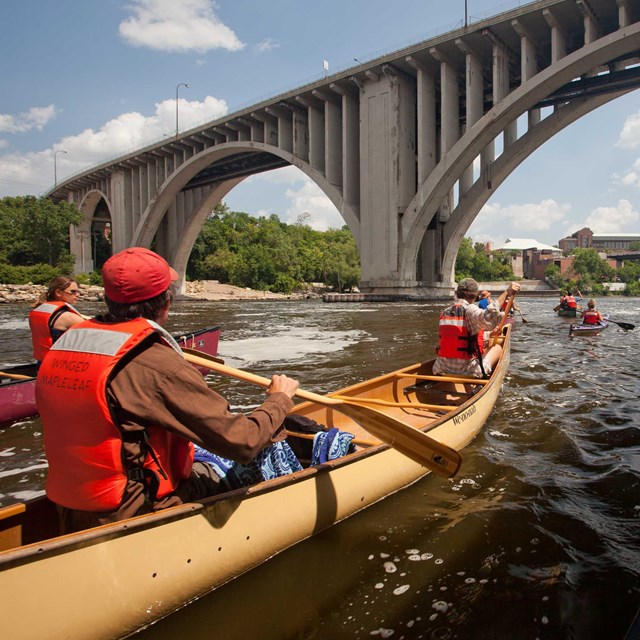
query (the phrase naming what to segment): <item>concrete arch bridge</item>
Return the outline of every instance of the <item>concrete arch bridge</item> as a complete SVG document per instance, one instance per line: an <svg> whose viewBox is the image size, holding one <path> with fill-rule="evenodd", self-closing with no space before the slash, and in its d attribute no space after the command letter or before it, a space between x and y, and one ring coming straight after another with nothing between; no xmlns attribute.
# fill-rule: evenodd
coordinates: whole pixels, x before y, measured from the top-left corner
<svg viewBox="0 0 640 640"><path fill-rule="evenodd" d="M77 203L85 217L70 239L78 270L89 270L95 233L110 223L113 250L154 244L157 249L177 270L183 280L192 245L211 210L240 182L253 174L289 165L297 166L323 190L340 212L356 238L361 258L361 291L379 294L437 298L449 295L453 285L455 259L460 242L484 203L517 166L544 142L581 117L640 85L640 3L635 0L540 0L419 43L298 88L75 175L53 188L48 197Z"/></svg>

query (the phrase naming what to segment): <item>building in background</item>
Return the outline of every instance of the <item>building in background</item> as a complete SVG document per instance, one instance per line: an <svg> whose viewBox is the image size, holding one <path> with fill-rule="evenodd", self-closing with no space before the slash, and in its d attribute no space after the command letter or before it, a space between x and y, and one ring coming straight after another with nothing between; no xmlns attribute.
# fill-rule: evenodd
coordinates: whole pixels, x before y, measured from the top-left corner
<svg viewBox="0 0 640 640"><path fill-rule="evenodd" d="M631 250L632 243L640 243L640 233L594 233L588 228L583 228L569 236L560 240L558 244L561 250L565 253L570 253L577 248L591 248L601 251L620 251Z"/></svg>
<svg viewBox="0 0 640 640"><path fill-rule="evenodd" d="M549 246L534 239L524 238L509 238L500 246L494 248L494 250L505 251L511 252L511 267L515 276L530 279L544 279L544 268L542 268L542 275L537 275L541 271L535 267L540 260L559 259L562 257L562 250L557 247Z"/></svg>

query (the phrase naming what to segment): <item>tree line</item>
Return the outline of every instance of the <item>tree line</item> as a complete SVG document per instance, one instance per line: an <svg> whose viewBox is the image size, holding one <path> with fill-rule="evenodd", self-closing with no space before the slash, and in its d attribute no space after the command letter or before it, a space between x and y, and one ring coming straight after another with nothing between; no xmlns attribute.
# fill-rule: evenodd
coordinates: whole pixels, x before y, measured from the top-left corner
<svg viewBox="0 0 640 640"><path fill-rule="evenodd" d="M318 232L305 224L305 216L296 224L288 224L280 221L277 215L255 217L246 213L230 211L226 203L220 203L214 210L204 224L191 252L186 275L188 280L205 279L242 287L286 293L305 287L306 283L317 282L341 291L349 291L358 284L360 275L359 258L355 240L348 227ZM69 227L81 221L82 214L74 205L31 196L0 198L0 282L15 284L47 284L56 274L72 275L75 261L69 250ZM90 274L74 274L80 283L102 284L98 271ZM109 251L109 247L100 247L101 251Z"/></svg>
<svg viewBox="0 0 640 640"><path fill-rule="evenodd" d="M231 211L225 203L219 203L206 220L192 250L187 267L187 280L217 280L225 284L284 293L303 288L314 281L339 291L348 291L357 286L360 278L359 255L354 237L346 225L339 229L316 231L306 224L308 217L303 214L295 224L284 223L275 215L255 217L243 212ZM69 227L80 223L82 214L74 205L31 196L0 198L0 282L15 284L47 284L56 274L72 275L75 261L69 250ZM626 295L640 296L640 262L627 260L622 268L614 269L593 249L575 249L572 270L563 276L556 265L548 266L545 275L551 283L561 289L577 289L597 295L608 294L603 282L626 282ZM463 238L459 249L455 266L456 280L471 276L479 281L511 280L515 278L511 266L511 251L497 251L487 255L484 243L473 243L472 238ZM101 284L100 272L74 275L80 283ZM110 246L96 247L104 256L109 255Z"/></svg>

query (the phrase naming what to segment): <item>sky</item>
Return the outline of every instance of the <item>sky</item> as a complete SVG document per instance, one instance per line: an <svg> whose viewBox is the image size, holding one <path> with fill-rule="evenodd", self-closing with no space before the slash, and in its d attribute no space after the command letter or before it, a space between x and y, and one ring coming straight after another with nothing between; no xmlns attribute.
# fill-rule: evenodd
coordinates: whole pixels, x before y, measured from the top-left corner
<svg viewBox="0 0 640 640"><path fill-rule="evenodd" d="M177 94L180 130L185 130L325 76L324 61L333 73L462 26L465 15L465 0L325 0L82 0L28 0L3 3L0 48L0 196L42 195L66 177L175 133ZM586 225L596 233L640 233L640 91L635 91L587 115L541 146L498 188L466 233L476 242L500 244L508 238L532 238L550 245ZM231 209L257 215L277 214L283 222L294 223L303 212L311 214L306 223L319 230L342 227L344 221L324 193L299 170L289 167L247 178L224 198ZM525 1L466 0L467 16L470 23L522 5Z"/></svg>

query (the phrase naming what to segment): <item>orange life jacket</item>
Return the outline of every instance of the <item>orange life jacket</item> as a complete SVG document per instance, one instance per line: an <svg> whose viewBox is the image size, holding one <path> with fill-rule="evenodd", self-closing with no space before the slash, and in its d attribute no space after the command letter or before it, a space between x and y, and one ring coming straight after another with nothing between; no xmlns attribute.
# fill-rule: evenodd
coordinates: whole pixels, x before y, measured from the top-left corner
<svg viewBox="0 0 640 640"><path fill-rule="evenodd" d="M163 497L174 491L180 481L189 476L193 462L193 444L178 436L158 427L150 426L140 432L138 440L146 453L143 466L136 469L125 469L123 451L123 437L129 441L137 436L136 432L122 432L114 421L107 399L107 385L116 366L130 351L162 330L142 318L121 323L107 324L92 320L77 324L58 339L44 358L37 377L36 400L43 424L45 450L49 465L46 490L48 496L53 502L69 508L87 511L112 511L120 506L127 481L131 479L143 482L150 501Z"/></svg>
<svg viewBox="0 0 640 640"><path fill-rule="evenodd" d="M597 311L593 310L586 310L583 315L583 324L595 325L599 323L599 315Z"/></svg>
<svg viewBox="0 0 640 640"><path fill-rule="evenodd" d="M439 321L439 342L437 355L441 357L463 359L469 360L482 354L484 350L484 331L480 331L476 336L470 334L465 319L465 306L461 303L456 303L441 313Z"/></svg>
<svg viewBox="0 0 640 640"><path fill-rule="evenodd" d="M567 307L571 309L575 309L577 308L577 304L576 300L574 296L567 296L566 299L565 303Z"/></svg>
<svg viewBox="0 0 640 640"><path fill-rule="evenodd" d="M53 342L51 331L53 324L58 316L62 313L69 312L81 315L74 307L62 301L47 301L34 308L29 314L29 324L31 332L33 348L33 355L36 360L41 361L52 346Z"/></svg>

